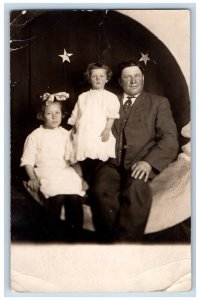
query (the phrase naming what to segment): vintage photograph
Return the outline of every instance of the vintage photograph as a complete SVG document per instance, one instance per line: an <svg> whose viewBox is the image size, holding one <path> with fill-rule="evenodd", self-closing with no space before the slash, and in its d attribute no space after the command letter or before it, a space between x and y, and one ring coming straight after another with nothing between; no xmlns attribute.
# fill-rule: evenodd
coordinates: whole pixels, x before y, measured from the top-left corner
<svg viewBox="0 0 200 300"><path fill-rule="evenodd" d="M190 70L190 31L191 13L189 9L154 10L76 9L16 9L10 11L10 106L11 178L10 213L11 274L11 290L19 292L116 292L191 291L191 207L192 203L191 186L191 127ZM152 281L153 276L163 280Z"/></svg>

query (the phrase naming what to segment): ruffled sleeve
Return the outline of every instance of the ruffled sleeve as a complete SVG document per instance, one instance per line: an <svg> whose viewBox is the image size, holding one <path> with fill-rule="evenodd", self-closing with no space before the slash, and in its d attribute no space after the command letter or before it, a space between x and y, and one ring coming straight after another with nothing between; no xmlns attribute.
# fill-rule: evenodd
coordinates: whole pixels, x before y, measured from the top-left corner
<svg viewBox="0 0 200 300"><path fill-rule="evenodd" d="M110 94L108 98L107 107L107 117L110 118L118 119L119 118L119 114L120 104L118 99L117 96L111 93Z"/></svg>
<svg viewBox="0 0 200 300"><path fill-rule="evenodd" d="M36 149L37 145L36 140L32 134L30 134L26 139L24 145L23 154L21 158L21 161L20 166L22 167L26 165L30 165L34 167L35 166L36 158Z"/></svg>
<svg viewBox="0 0 200 300"><path fill-rule="evenodd" d="M76 123L76 121L78 116L79 108L79 101L78 99L77 103L76 103L74 108L69 119L68 120L68 124L73 125L77 124Z"/></svg>

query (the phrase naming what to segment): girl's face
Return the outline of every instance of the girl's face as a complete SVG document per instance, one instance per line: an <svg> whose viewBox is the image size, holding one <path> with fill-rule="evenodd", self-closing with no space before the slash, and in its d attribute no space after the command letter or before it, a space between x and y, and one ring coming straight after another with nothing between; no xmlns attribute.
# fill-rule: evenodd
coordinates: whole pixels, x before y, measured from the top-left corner
<svg viewBox="0 0 200 300"><path fill-rule="evenodd" d="M43 116L45 128L52 129L56 128L57 127L61 124L62 118L62 116L61 107L59 103L53 103L45 107L44 116Z"/></svg>
<svg viewBox="0 0 200 300"><path fill-rule="evenodd" d="M90 80L92 87L92 89L99 90L104 89L104 87L108 80L107 79L107 73L105 69L92 69L91 71Z"/></svg>

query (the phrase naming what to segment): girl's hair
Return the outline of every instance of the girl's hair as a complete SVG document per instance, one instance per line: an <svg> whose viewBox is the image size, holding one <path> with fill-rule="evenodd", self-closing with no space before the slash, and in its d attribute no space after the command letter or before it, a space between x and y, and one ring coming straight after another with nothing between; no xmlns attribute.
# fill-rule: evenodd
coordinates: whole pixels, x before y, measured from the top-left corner
<svg viewBox="0 0 200 300"><path fill-rule="evenodd" d="M98 63L90 63L87 68L85 74L84 72L85 77L88 81L89 82L90 82L91 72L92 70L97 69L104 69L106 71L107 77L107 81L111 81L110 80L112 76L112 72L110 68L106 65Z"/></svg>
<svg viewBox="0 0 200 300"><path fill-rule="evenodd" d="M45 109L47 106L46 101L43 101L38 110L37 117L38 120L43 121L44 121L44 117ZM62 118L64 118L66 114L66 112L64 112L62 102L55 99L52 103L52 104L54 103L58 103L60 106L61 111L62 115Z"/></svg>

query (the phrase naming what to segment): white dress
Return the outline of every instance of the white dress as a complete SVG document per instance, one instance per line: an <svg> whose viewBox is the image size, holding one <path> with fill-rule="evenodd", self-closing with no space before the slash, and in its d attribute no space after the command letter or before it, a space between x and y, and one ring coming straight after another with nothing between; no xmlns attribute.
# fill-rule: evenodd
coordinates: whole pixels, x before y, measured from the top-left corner
<svg viewBox="0 0 200 300"><path fill-rule="evenodd" d="M101 142L101 134L105 128L107 120L107 118L119 118L119 109L120 105L117 96L110 92L106 90L89 90L89 91L82 93L79 97L71 116L68 121L68 124L75 125L76 129L76 132L73 137L75 160L81 161L87 158L96 159L100 160L105 161L110 157L115 157L115 138L110 131L110 136L108 142Z"/></svg>
<svg viewBox="0 0 200 300"><path fill-rule="evenodd" d="M46 198L54 196L60 194L76 194L81 196L85 196L85 191L82 190L82 180L73 168L68 163L65 159L65 153L71 149L69 133L66 129L60 127L53 129L47 129L41 126L35 130L27 137L24 145L24 149L22 157L20 166L30 165L34 167L35 174L39 178L40 182L40 189Z"/></svg>

